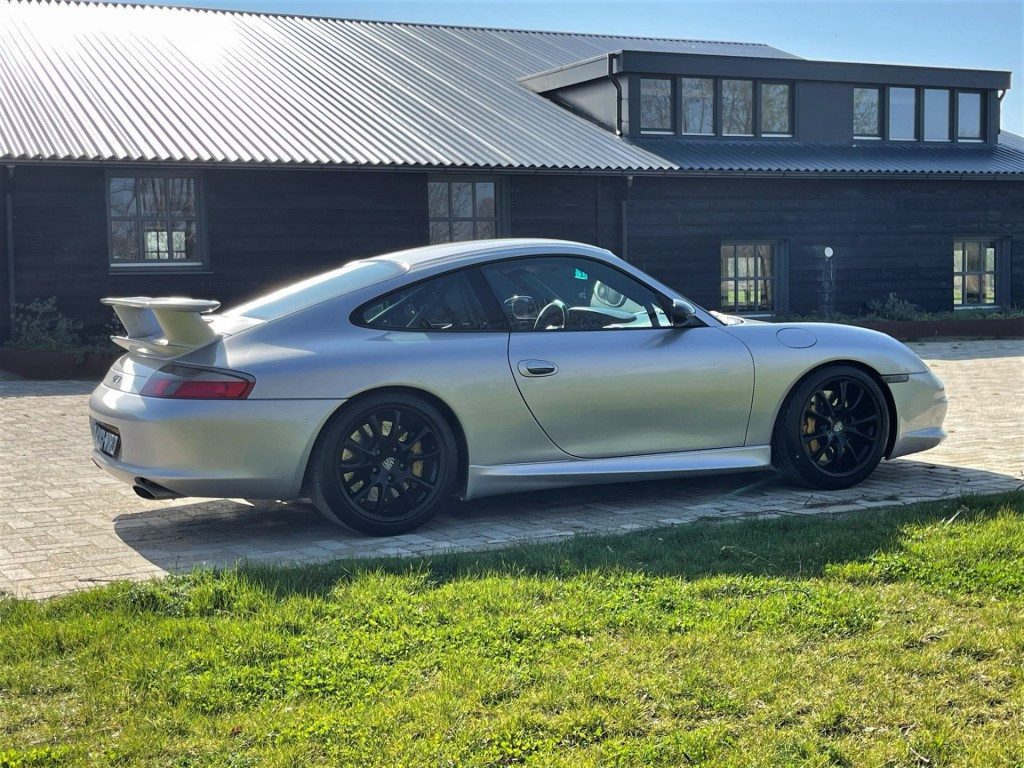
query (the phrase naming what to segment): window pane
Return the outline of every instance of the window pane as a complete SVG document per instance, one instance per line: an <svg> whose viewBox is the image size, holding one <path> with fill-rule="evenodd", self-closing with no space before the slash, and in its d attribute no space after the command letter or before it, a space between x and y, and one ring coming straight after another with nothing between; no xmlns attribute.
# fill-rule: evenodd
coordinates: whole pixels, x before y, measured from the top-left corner
<svg viewBox="0 0 1024 768"><path fill-rule="evenodd" d="M166 213L167 209L166 178L140 178L138 183L141 206L141 214L144 216L161 215Z"/></svg>
<svg viewBox="0 0 1024 768"><path fill-rule="evenodd" d="M177 260L197 260L196 239L196 226L194 220L176 220L172 222L171 239L171 258Z"/></svg>
<svg viewBox="0 0 1024 768"><path fill-rule="evenodd" d="M992 274L983 275L983 302L986 304L995 304L995 276Z"/></svg>
<svg viewBox="0 0 1024 768"><path fill-rule="evenodd" d="M854 88L854 121L853 130L854 136L876 137L881 135L879 117L880 119L879 107L880 103L879 90L875 88Z"/></svg>
<svg viewBox="0 0 1024 768"><path fill-rule="evenodd" d="M727 269L729 275L732 276L733 272L735 251L735 247L730 244L722 244L720 250L724 274Z"/></svg>
<svg viewBox="0 0 1024 768"><path fill-rule="evenodd" d="M980 93L968 93L960 92L958 96L958 137L964 139L981 139L982 98Z"/></svg>
<svg viewBox="0 0 1024 768"><path fill-rule="evenodd" d="M449 187L447 182L429 182L428 187L428 215L432 218L447 218L449 215L449 198L448 191Z"/></svg>
<svg viewBox="0 0 1024 768"><path fill-rule="evenodd" d="M733 281L729 280L723 280L721 283L721 291L720 306L724 309L730 309L734 307L735 303L735 290Z"/></svg>
<svg viewBox="0 0 1024 768"><path fill-rule="evenodd" d="M456 272L395 292L376 302L363 312L363 321L373 327L390 329L466 331L471 330L486 330L492 326L475 291L464 272Z"/></svg>
<svg viewBox="0 0 1024 768"><path fill-rule="evenodd" d="M981 303L981 276L968 274L964 276L964 298L963 300L965 304L977 304Z"/></svg>
<svg viewBox="0 0 1024 768"><path fill-rule="evenodd" d="M143 256L145 260L165 260L169 258L168 233L164 222L143 222L143 245L144 249Z"/></svg>
<svg viewBox="0 0 1024 768"><path fill-rule="evenodd" d="M755 305L755 282L752 280L738 282L737 309L747 311L754 309Z"/></svg>
<svg viewBox="0 0 1024 768"><path fill-rule="evenodd" d="M451 238L450 229L450 224L446 221L432 221L430 224L430 244L450 242Z"/></svg>
<svg viewBox="0 0 1024 768"><path fill-rule="evenodd" d="M754 259L755 247L752 245L736 245L737 263L737 275L741 277L754 277Z"/></svg>
<svg viewBox="0 0 1024 768"><path fill-rule="evenodd" d="M709 78L681 78L681 100L682 106L681 117L682 121L681 126L682 133L691 134L714 135L714 80Z"/></svg>
<svg viewBox="0 0 1024 768"><path fill-rule="evenodd" d="M169 211L175 215L191 217L195 215L195 189L194 179L190 178L167 178L168 187Z"/></svg>
<svg viewBox="0 0 1024 768"><path fill-rule="evenodd" d="M494 221L476 221L476 239L488 239L496 237L496 226Z"/></svg>
<svg viewBox="0 0 1024 768"><path fill-rule="evenodd" d="M757 282L758 290L758 294L756 306L759 311L771 311L773 308L773 285L772 281L761 280Z"/></svg>
<svg viewBox="0 0 1024 768"><path fill-rule="evenodd" d="M954 241L953 260L953 271L963 273L963 241Z"/></svg>
<svg viewBox="0 0 1024 768"><path fill-rule="evenodd" d="M452 225L452 240L456 242L470 240L474 239L474 226L472 221L455 221Z"/></svg>
<svg viewBox="0 0 1024 768"><path fill-rule="evenodd" d="M916 91L912 88L889 88L889 138L896 140L916 140Z"/></svg>
<svg viewBox="0 0 1024 768"><path fill-rule="evenodd" d="M979 242L975 241L967 241L965 244L966 264L966 272L977 272L981 271L981 247Z"/></svg>
<svg viewBox="0 0 1024 768"><path fill-rule="evenodd" d="M641 78L640 110L641 130L658 131L672 131L672 84L670 80Z"/></svg>
<svg viewBox="0 0 1024 768"><path fill-rule="evenodd" d="M111 178L109 182L110 204L110 216L115 217L133 216L137 214L136 183L135 178Z"/></svg>
<svg viewBox="0 0 1024 768"><path fill-rule="evenodd" d="M452 208L452 216L458 218L471 218L473 214L473 185L469 182L457 182L451 184Z"/></svg>
<svg viewBox="0 0 1024 768"><path fill-rule="evenodd" d="M773 277L774 273L773 268L773 253L774 249L771 244L759 244L757 247L759 276L769 278Z"/></svg>
<svg viewBox="0 0 1024 768"><path fill-rule="evenodd" d="M722 80L722 111L723 133L729 135L753 135L753 82L745 80Z"/></svg>
<svg viewBox="0 0 1024 768"><path fill-rule="evenodd" d="M139 260L138 224L133 221L112 221L111 226L111 259L115 262L133 262Z"/></svg>
<svg viewBox="0 0 1024 768"><path fill-rule="evenodd" d="M949 140L950 114L950 92L945 89L925 89L924 94L924 140L945 141Z"/></svg>
<svg viewBox="0 0 1024 768"><path fill-rule="evenodd" d="M990 241L986 243L985 252L985 264L984 269L988 272L995 272L995 252L996 250L994 242Z"/></svg>
<svg viewBox="0 0 1024 768"><path fill-rule="evenodd" d="M789 135L791 131L790 126L790 88L789 84L765 83L761 87L761 128L762 134L776 134Z"/></svg>
<svg viewBox="0 0 1024 768"><path fill-rule="evenodd" d="M963 303L963 275L954 275L954 305L960 305Z"/></svg>
<svg viewBox="0 0 1024 768"><path fill-rule="evenodd" d="M475 215L482 218L495 217L495 199L494 184L491 182L480 182L475 184Z"/></svg>

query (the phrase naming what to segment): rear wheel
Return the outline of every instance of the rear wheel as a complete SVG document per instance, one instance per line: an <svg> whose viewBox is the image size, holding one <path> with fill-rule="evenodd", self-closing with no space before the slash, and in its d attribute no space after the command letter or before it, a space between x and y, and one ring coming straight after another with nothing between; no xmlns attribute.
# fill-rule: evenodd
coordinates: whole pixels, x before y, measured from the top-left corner
<svg viewBox="0 0 1024 768"><path fill-rule="evenodd" d="M797 484L824 489L840 489L854 485L869 476L883 457L889 432L889 412L882 390L871 376L856 367L836 365L816 371L797 387L787 399L777 421L773 438L773 462Z"/></svg>
<svg viewBox="0 0 1024 768"><path fill-rule="evenodd" d="M451 500L457 476L458 450L454 434L443 415L425 399L411 395L385 395L366 397L342 411L320 436L311 458L309 483L312 501L328 519L361 532L376 535L394 535L415 529L431 518Z"/></svg>

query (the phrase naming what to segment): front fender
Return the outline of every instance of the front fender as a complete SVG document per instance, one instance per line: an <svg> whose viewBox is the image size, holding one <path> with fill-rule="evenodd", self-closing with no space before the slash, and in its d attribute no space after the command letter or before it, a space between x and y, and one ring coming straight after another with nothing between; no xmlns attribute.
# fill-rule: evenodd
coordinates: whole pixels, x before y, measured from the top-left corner
<svg viewBox="0 0 1024 768"><path fill-rule="evenodd" d="M747 434L746 445L764 445L770 443L777 416L786 397L796 383L811 371L828 363L855 363L867 367L883 377L929 373L928 366L907 346L885 334L859 327L820 323L745 323L722 328L750 348L755 368L755 384L750 422ZM782 341L788 336L778 332L797 328L801 334L788 334L798 337L800 346L788 346Z"/></svg>

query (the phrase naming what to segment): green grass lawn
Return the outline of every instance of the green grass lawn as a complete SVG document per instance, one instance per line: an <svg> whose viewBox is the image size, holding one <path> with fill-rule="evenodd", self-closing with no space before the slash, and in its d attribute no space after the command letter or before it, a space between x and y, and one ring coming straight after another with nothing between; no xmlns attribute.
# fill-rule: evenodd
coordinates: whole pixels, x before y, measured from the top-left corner
<svg viewBox="0 0 1024 768"><path fill-rule="evenodd" d="M163 766L692 766L1024 766L1024 493L865 511L854 515L695 525L480 554L278 570L254 568L106 587L41 604L0 599L0 766L70 765Z"/></svg>

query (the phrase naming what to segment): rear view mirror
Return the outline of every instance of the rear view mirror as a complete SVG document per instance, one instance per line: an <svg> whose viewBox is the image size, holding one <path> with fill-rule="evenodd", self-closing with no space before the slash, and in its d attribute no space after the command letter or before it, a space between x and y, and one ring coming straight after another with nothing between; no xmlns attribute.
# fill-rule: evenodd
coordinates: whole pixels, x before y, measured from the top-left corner
<svg viewBox="0 0 1024 768"><path fill-rule="evenodd" d="M672 301L670 317L672 327L680 328L689 326L695 315L696 310L693 305L684 300L678 299Z"/></svg>

